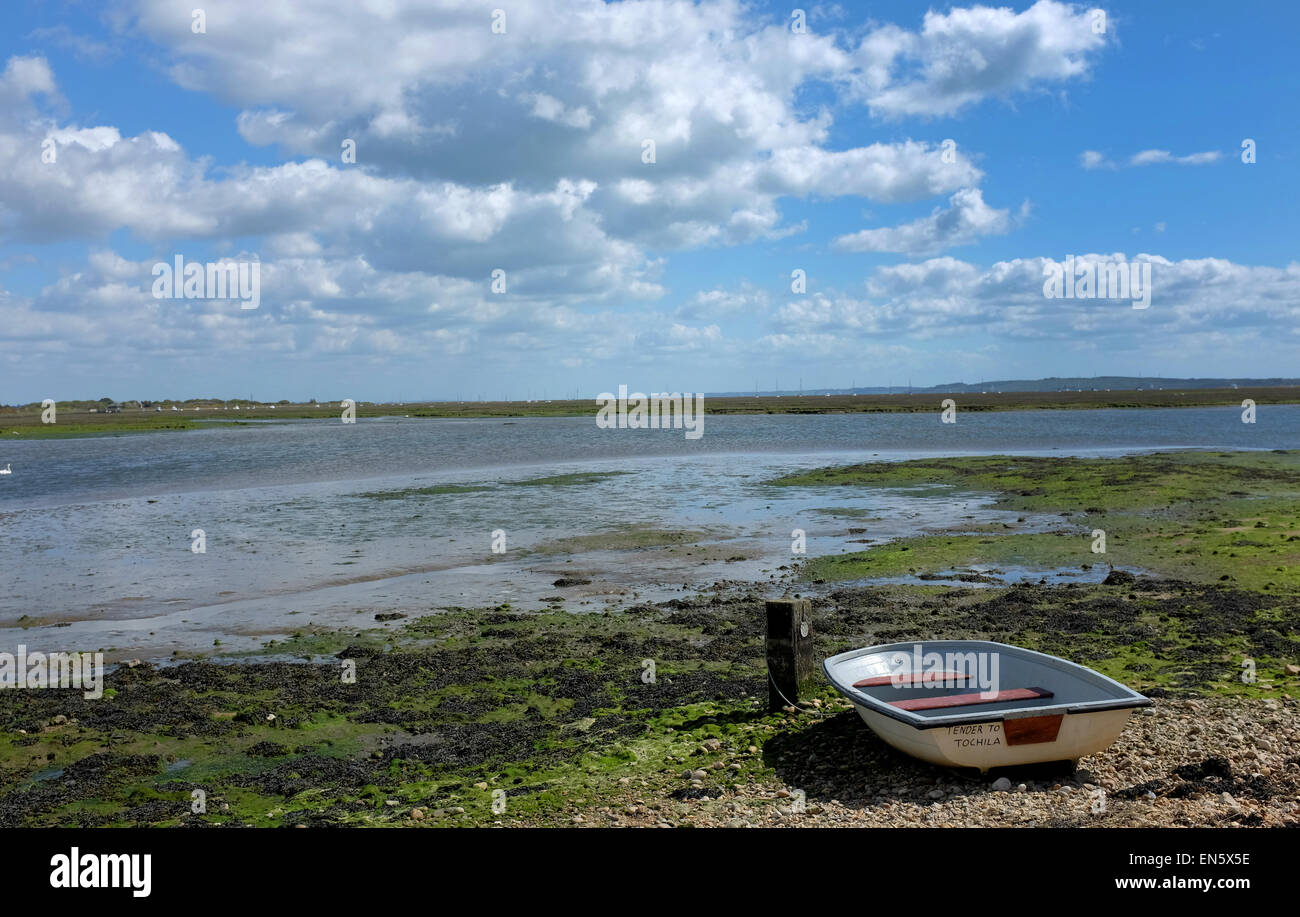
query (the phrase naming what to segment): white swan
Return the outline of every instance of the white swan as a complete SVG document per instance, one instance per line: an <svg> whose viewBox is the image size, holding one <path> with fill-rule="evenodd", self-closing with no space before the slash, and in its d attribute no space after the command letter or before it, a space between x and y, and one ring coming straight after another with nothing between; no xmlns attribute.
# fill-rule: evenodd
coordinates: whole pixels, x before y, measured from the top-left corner
<svg viewBox="0 0 1300 917"><path fill-rule="evenodd" d="M10 465L8 463L4 469L0 470L0 474L8 475L12 473Z"/></svg>

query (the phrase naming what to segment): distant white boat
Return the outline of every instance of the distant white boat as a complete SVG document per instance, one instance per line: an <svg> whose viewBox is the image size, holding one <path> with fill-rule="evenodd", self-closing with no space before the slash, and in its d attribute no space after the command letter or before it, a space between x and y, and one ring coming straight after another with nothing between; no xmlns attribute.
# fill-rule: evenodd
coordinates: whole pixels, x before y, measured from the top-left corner
<svg viewBox="0 0 1300 917"><path fill-rule="evenodd" d="M0 474L7 475L12 473L11 469L10 464L6 464L6 466L4 469L0 469Z"/></svg>

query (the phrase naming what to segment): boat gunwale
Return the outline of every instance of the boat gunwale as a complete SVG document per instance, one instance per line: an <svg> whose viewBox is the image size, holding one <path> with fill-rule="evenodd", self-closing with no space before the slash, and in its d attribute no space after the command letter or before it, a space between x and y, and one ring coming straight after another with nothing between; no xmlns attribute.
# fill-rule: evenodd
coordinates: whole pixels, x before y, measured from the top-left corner
<svg viewBox="0 0 1300 917"><path fill-rule="evenodd" d="M1129 687L1090 668L1063 658L1013 645L983 640L919 640L877 645L843 652L824 659L822 665L824 674L833 687L856 705L920 730L999 721L1024 715L1082 714L1122 709L1131 709L1152 706L1152 700ZM926 648L941 649L948 645L994 647L1027 657L1051 661L1053 665L1082 670L1112 686L1124 696L1099 700L1031 707L1025 706L995 712L981 711L932 717L923 717L911 711L907 711L870 696L839 680L832 674L832 667L859 656L909 649L918 644Z"/></svg>

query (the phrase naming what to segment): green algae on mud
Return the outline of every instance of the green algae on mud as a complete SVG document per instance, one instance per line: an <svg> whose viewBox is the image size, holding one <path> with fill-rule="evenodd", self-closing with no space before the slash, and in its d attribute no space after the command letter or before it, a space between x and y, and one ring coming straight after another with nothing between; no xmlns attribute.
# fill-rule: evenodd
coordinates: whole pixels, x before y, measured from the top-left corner
<svg viewBox="0 0 1300 917"><path fill-rule="evenodd" d="M398 500L421 497L490 491L494 486L490 484L442 484L358 493L357 497L375 500ZM605 472L585 472L555 475L515 481L502 481L497 483L504 486L584 486L598 483L609 478L633 473L622 471Z"/></svg>
<svg viewBox="0 0 1300 917"><path fill-rule="evenodd" d="M821 556L809 561L800 569L804 577L832 582L881 577L893 577L910 574L931 575L979 565L1010 566L1026 566L1038 569L1057 569L1100 560L1089 553L1088 534L1042 533L994 535L988 538L986 534L940 535L920 536L878 545L865 551Z"/></svg>
<svg viewBox="0 0 1300 917"><path fill-rule="evenodd" d="M333 665L191 662L172 667L123 667L109 675L113 701L96 705L61 692L5 692L0 698L0 765L9 791L0 797L0 824L178 824L193 820L251 825L385 823L408 819L411 805L429 805L428 824L490 821L492 796L477 783L505 791L513 817L542 815L578 792L594 795L637 763L658 758L680 739L651 735L660 716L695 704L706 717L716 704L747 706L762 686L753 656L761 653L761 636L752 627L729 641L719 634L703 659L696 646L702 626L673 609L657 611L653 628L638 615L516 614L504 608L428 615L384 636L388 651L365 639L341 648ZM197 788L207 794L209 809L201 819L189 812L190 793ZM655 680L642 680L644 658L660 661ZM345 659L356 665L353 684L340 676Z"/></svg>
<svg viewBox="0 0 1300 917"><path fill-rule="evenodd" d="M356 494L357 497L375 500L398 500L418 497L479 492L489 490L487 485L440 484L422 487L413 487L391 490L367 492Z"/></svg>
<svg viewBox="0 0 1300 917"><path fill-rule="evenodd" d="M142 418L121 422L62 422L50 424L28 424L5 429L0 424L0 439L47 439L112 436L138 433L199 430L214 427L255 426L249 423L238 421L201 421L168 417L152 420Z"/></svg>
<svg viewBox="0 0 1300 917"><path fill-rule="evenodd" d="M802 734L810 729L874 768L903 775L918 767L875 742L827 685L817 698L834 729L767 710L763 655L763 596L755 590L732 591L631 608L622 614L456 608L360 632L303 633L266 651L327 659L318 663L193 661L173 666L123 666L107 674L104 700L90 701L71 691L4 691L0 702L0 825L415 825L569 824L576 814L625 804L630 795L704 807L755 786L807 786ZM848 647L895 640L975 637L1013 643L1072 658L1155 695L1238 694L1277 696L1296 687L1283 664L1300 652L1297 602L1218 585L1141 579L1129 585L958 589L906 586L846 588L813 600L816 652L823 657ZM825 798L853 798L852 774L826 783ZM1260 681L1246 686L1239 679L1241 655L1255 659ZM682 771L705 772L700 786L684 787ZM203 790L207 812L191 812L194 790Z"/></svg>
<svg viewBox="0 0 1300 917"><path fill-rule="evenodd" d="M945 487L957 492L985 492L997 495L997 506L1008 509L1098 511L1165 507L1177 501L1214 499L1232 493L1295 494L1300 484L1300 450L1276 450L1269 452L1162 452L1107 458L1012 456L978 456L871 463L819 469L788 475L768 483L777 486L804 486Z"/></svg>
<svg viewBox="0 0 1300 917"><path fill-rule="evenodd" d="M1183 579L1232 584L1269 593L1300 592L1300 451L1266 452L1178 452L1091 459L1058 457L968 457L871 464L822 469L771 481L775 486L926 488L932 493L991 494L997 509L1058 514L1062 524L1047 532L959 534L960 525L947 534L922 536L880 545L865 551L814 558L805 564L802 575L813 580L839 581L913 573L935 573L980 563L1017 564L1045 570L1102 563L1140 568ZM1098 531L1105 533L1105 552L1093 553Z"/></svg>

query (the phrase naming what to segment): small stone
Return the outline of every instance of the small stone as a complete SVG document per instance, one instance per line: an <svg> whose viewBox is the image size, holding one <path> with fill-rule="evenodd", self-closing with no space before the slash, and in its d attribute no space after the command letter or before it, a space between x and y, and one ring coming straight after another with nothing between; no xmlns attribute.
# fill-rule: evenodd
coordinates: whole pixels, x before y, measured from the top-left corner
<svg viewBox="0 0 1300 917"><path fill-rule="evenodd" d="M1286 664L1285 669L1286 673L1290 675L1300 675L1300 665L1292 664Z"/></svg>
<svg viewBox="0 0 1300 917"><path fill-rule="evenodd" d="M424 820L424 812L419 808L415 808L411 811L410 815L413 820Z"/></svg>
<svg viewBox="0 0 1300 917"><path fill-rule="evenodd" d="M1000 792L1005 792L1011 790L1011 783L1009 779L1005 777L1001 777L994 781L992 785L992 790Z"/></svg>
<svg viewBox="0 0 1300 917"><path fill-rule="evenodd" d="M690 776L694 779L699 780L705 779L708 775L707 771L703 769L698 769L691 772Z"/></svg>
<svg viewBox="0 0 1300 917"><path fill-rule="evenodd" d="M1016 788L1017 792L1027 792L1028 786L1024 783L1019 783Z"/></svg>
<svg viewBox="0 0 1300 917"><path fill-rule="evenodd" d="M936 789L928 792L928 798L932 800L939 800L944 798L945 794L942 789Z"/></svg>
<svg viewBox="0 0 1300 917"><path fill-rule="evenodd" d="M395 799L385 799L385 805L391 807L399 805L399 801Z"/></svg>
<svg viewBox="0 0 1300 917"><path fill-rule="evenodd" d="M721 742L716 738L709 738L702 743L706 748L712 751L718 750L721 746Z"/></svg>
<svg viewBox="0 0 1300 917"><path fill-rule="evenodd" d="M64 715L60 714L55 716L51 721L52 724L57 725L61 724L66 723L68 718Z"/></svg>
<svg viewBox="0 0 1300 917"><path fill-rule="evenodd" d="M475 788L481 790L486 791L490 785L486 782L479 782L474 784Z"/></svg>

